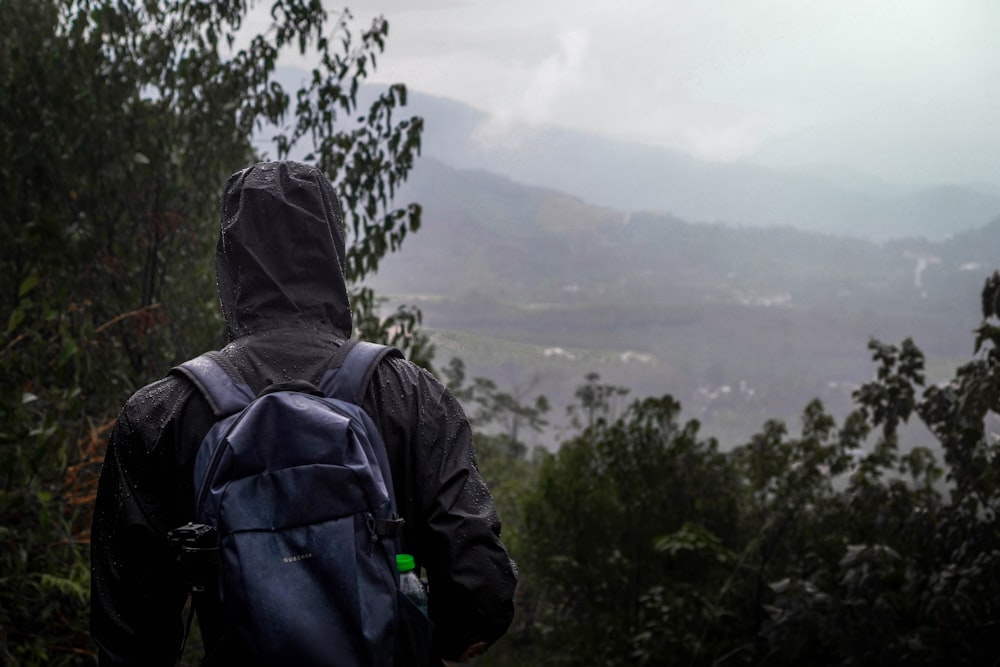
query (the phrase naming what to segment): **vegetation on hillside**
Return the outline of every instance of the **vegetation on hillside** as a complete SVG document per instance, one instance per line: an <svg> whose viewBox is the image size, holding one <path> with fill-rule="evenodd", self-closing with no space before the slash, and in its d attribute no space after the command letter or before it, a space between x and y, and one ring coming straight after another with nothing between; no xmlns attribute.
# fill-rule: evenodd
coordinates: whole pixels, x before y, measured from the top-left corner
<svg viewBox="0 0 1000 667"><path fill-rule="evenodd" d="M730 446L749 437L768 417L796 422L803 397L820 397L829 412L842 419L851 408L851 391L870 376L867 360L856 352L872 337L890 341L914 336L929 355L928 375L935 383L970 352L968 337L955 334L954 323L976 317L969 295L978 289L995 264L995 248L1000 246L1000 218L935 242L912 238L880 243L784 228L759 228L685 222L669 215L632 214L601 208L556 192L509 181L488 172L460 170L423 158L404 188L434 220L372 278L379 292L405 300L420 299L425 324L436 345L464 358L470 372L513 387L538 377L541 389L558 407L572 401L575 386L587 371L598 371L605 380L629 387L638 398L670 391L708 433ZM552 447L551 431L543 436Z"/></svg>
<svg viewBox="0 0 1000 667"><path fill-rule="evenodd" d="M519 501L502 517L523 576L517 617L512 632L483 662L493 665L550 664L581 665L856 665L861 664L994 665L1000 657L1000 478L1000 273L993 273L982 293L983 320L975 334L975 357L958 368L950 381L925 387L924 355L910 338L898 345L870 342L876 377L854 392L855 409L839 423L815 400L804 407L800 433L792 436L783 422L770 420L747 443L723 453L713 439L701 437L697 421L681 419L681 406L669 396L636 400L620 415L611 414L609 397L621 394L592 375L580 389L577 411L597 417L553 453L529 452L506 441L479 439L480 465L502 499L513 491ZM945 457L901 442L900 427L914 416L922 420L938 440ZM520 469L513 480L501 475L508 469Z"/></svg>

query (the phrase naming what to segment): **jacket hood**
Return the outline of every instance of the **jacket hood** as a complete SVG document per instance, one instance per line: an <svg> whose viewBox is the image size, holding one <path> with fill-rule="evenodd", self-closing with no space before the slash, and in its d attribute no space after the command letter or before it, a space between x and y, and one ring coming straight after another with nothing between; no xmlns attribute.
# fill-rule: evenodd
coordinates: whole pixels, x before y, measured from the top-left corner
<svg viewBox="0 0 1000 667"><path fill-rule="evenodd" d="M348 294L344 277L345 245L342 209L329 181L317 168L293 162L258 163L232 175L226 185L221 204L221 227L216 254L216 270L220 299L230 340L249 334L271 329L294 327L333 332L343 338L349 337L353 327Z"/></svg>

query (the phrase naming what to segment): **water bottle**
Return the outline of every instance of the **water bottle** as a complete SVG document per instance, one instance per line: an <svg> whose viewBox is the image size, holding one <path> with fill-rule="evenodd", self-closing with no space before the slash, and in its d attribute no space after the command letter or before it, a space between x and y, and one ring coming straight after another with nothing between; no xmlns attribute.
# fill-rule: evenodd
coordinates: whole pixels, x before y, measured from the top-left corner
<svg viewBox="0 0 1000 667"><path fill-rule="evenodd" d="M412 555L400 553L396 557L396 563L400 578L400 589L420 610L425 616L428 612L428 598L426 585L417 575L415 568L415 562Z"/></svg>

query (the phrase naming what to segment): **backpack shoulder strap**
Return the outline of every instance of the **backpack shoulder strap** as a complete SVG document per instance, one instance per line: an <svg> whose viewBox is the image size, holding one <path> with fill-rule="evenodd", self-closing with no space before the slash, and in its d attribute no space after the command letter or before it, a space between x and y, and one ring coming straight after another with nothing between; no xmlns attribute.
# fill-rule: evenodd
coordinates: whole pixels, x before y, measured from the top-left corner
<svg viewBox="0 0 1000 667"><path fill-rule="evenodd" d="M397 348L358 340L348 340L343 343L334 358L331 369L325 373L319 387L327 396L356 404L361 403L369 383L379 362L387 356L404 357Z"/></svg>
<svg viewBox="0 0 1000 667"><path fill-rule="evenodd" d="M397 348L363 341L346 340L335 354L330 368L324 375L320 384L320 388L326 396L348 402L359 407L364 415L362 404L367 387L380 361L387 357L404 357ZM381 436L376 429L376 442L381 444L375 447L374 453L385 481L393 517L375 519L375 532L381 537L394 539L400 537L404 521L396 515L397 507L391 468L387 456L387 450Z"/></svg>
<svg viewBox="0 0 1000 667"><path fill-rule="evenodd" d="M247 406L254 397L252 390L246 385L238 381L239 375L232 363L221 354L213 351L203 354L172 369L171 374L184 376L193 383L209 403L214 415L218 418L234 414Z"/></svg>

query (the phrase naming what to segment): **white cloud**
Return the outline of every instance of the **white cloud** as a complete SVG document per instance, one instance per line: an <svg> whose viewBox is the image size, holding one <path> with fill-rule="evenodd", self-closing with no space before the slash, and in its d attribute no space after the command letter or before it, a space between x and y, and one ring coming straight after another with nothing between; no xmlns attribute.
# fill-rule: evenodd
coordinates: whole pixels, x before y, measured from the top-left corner
<svg viewBox="0 0 1000 667"><path fill-rule="evenodd" d="M565 104L566 96L573 98L575 92L585 86L586 78L583 69L591 40L588 30L577 28L568 28L556 36L553 52L543 58L540 62L520 68L509 84L507 93L501 102L489 109L490 114L487 121L476 133L476 138L484 143L505 145L518 141L525 135L517 130L549 124L559 124L560 119L558 109Z"/></svg>
<svg viewBox="0 0 1000 667"><path fill-rule="evenodd" d="M416 90L458 99L494 115L493 140L502 136L505 125L550 123L677 148L704 158L727 160L739 158L784 137L788 161L825 161L811 150L827 145L836 152L829 157L892 179L895 175L965 181L986 170L982 180L1000 180L994 150L1000 143L1000 86L1000 42L993 33L1000 22L1000 3L993 0L753 0L545 0L490 0L440 0L431 4L372 0L359 21L380 10L391 20L388 46L374 77L380 81L404 81ZM792 139L804 133L819 138L797 147Z"/></svg>
<svg viewBox="0 0 1000 667"><path fill-rule="evenodd" d="M560 97L569 89L579 87L586 82L581 69L590 41L589 32L583 29L575 28L563 32L557 36L558 52L545 59L536 69L530 79L524 93L514 106L514 114L530 124L542 124L552 121L551 114Z"/></svg>

